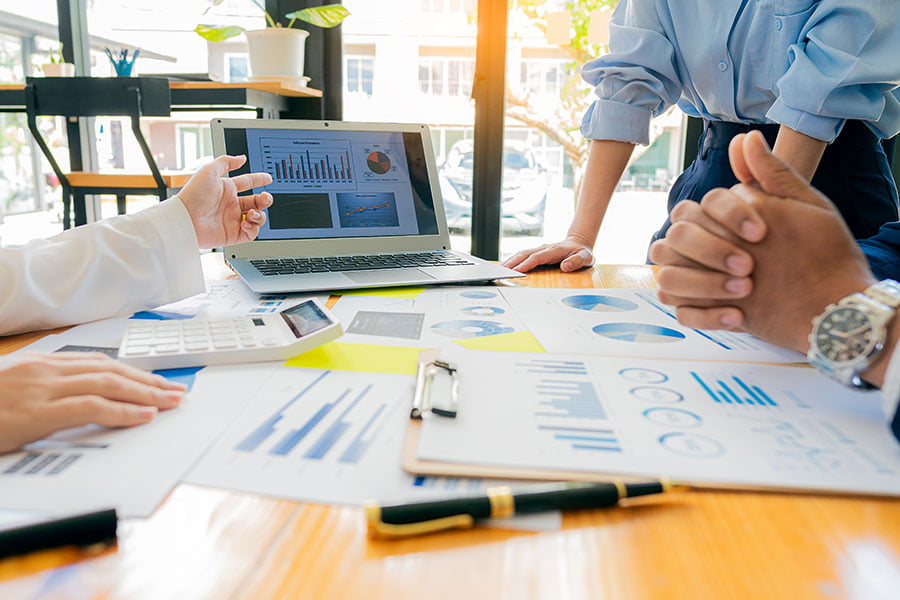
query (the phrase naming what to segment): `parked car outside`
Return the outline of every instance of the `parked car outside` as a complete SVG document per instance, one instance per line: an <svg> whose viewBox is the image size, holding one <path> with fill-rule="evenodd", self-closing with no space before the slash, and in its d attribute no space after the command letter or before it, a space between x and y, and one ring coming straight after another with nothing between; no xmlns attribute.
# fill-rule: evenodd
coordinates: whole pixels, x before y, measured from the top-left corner
<svg viewBox="0 0 900 600"><path fill-rule="evenodd" d="M527 235L541 235L543 230L544 214L549 183L549 175L546 168L539 164L529 146L525 143L509 140L504 143L503 175L501 205L503 229L505 233L523 233ZM471 140L462 140L452 146L440 168L440 181L446 215L450 231L466 233L471 230L472 206L473 147Z"/></svg>

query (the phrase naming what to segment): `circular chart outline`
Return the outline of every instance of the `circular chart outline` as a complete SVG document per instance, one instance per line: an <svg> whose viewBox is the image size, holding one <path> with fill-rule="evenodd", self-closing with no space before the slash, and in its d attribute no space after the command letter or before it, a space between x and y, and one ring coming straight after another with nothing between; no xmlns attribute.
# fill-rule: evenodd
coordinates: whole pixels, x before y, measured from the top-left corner
<svg viewBox="0 0 900 600"><path fill-rule="evenodd" d="M497 297L497 294L493 292L483 291L468 291L464 292L460 292L460 296L468 299L484 299L493 298Z"/></svg>
<svg viewBox="0 0 900 600"><path fill-rule="evenodd" d="M509 333L516 331L510 327L506 327L499 323L491 321L473 320L451 320L436 323L431 326L431 330L436 334L453 339L466 339L478 337L485 337ZM482 331L474 332L465 330L464 327L481 327Z"/></svg>
<svg viewBox="0 0 900 600"><path fill-rule="evenodd" d="M691 429L699 427L703 424L703 419L698 415L692 412L680 408L668 407L652 407L642 411L642 414L647 420L655 424L672 427L677 427L681 429ZM649 416L652 413L658 413L664 411L672 412L687 415L695 420L691 423L686 425L680 424L674 424L671 422L663 422L657 421Z"/></svg>
<svg viewBox="0 0 900 600"><path fill-rule="evenodd" d="M390 171L392 164L389 156L383 152L379 151L373 151L366 156L367 168L373 173L377 175L384 175Z"/></svg>
<svg viewBox="0 0 900 600"><path fill-rule="evenodd" d="M638 383L651 384L657 384L664 383L670 379L665 373L651 369L639 367L632 367L630 368L621 369L618 373L619 375L627 380ZM626 373L631 371L653 373L663 378L656 381L643 380L630 378Z"/></svg>
<svg viewBox="0 0 900 600"><path fill-rule="evenodd" d="M684 395L670 388L660 387L655 387L652 385L646 385L633 388L628 391L631 395L641 400L648 402L660 402L666 404L675 404L684 401ZM662 400L646 398L636 393L640 390L649 390L670 392L678 398L674 400Z"/></svg>
<svg viewBox="0 0 900 600"><path fill-rule="evenodd" d="M658 438L658 442L662 447L676 455L690 458L711 459L717 458L725 454L725 448L721 443L714 439L703 435L680 432L671 432L663 435ZM681 452L665 443L668 438L681 438L698 439L712 444L716 449L716 453L712 454L700 455Z"/></svg>
<svg viewBox="0 0 900 600"><path fill-rule="evenodd" d="M561 301L564 305L575 310L579 310L591 312L630 312L638 309L639 305L632 301L614 296L590 294L582 294L564 297ZM597 301L589 308L583 308L589 304L578 305L574 302L579 299L588 299ZM599 305L611 306L612 310L594 310Z"/></svg>
<svg viewBox="0 0 900 600"><path fill-rule="evenodd" d="M641 343L671 343L683 341L687 338L683 333L674 329L653 324L624 322L615 322L611 323L602 323L591 328L592 332L601 337L618 342ZM636 340L624 340L613 337L604 333L607 329L611 333L626 334L624 333L645 334L655 336L657 340L639 342ZM615 327L622 328L616 331Z"/></svg>
<svg viewBox="0 0 900 600"><path fill-rule="evenodd" d="M461 312L469 316L482 317L487 317L505 314L506 312L504 309L497 307L486 305L484 306L472 306L461 309ZM476 312L480 310L490 310L486 313L482 312Z"/></svg>

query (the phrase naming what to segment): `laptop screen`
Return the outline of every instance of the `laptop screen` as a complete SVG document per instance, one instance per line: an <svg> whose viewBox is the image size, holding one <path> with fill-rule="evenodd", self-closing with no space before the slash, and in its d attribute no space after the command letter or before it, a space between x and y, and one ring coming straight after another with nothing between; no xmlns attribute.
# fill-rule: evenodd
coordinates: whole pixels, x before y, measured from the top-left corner
<svg viewBox="0 0 900 600"><path fill-rule="evenodd" d="M267 221L260 231L259 240L433 235L439 233L421 133L337 130L226 128L224 132L226 151L230 155L247 154L249 163L239 171L268 172L273 178L272 184L253 192L268 191L273 195L274 203L268 210Z"/></svg>

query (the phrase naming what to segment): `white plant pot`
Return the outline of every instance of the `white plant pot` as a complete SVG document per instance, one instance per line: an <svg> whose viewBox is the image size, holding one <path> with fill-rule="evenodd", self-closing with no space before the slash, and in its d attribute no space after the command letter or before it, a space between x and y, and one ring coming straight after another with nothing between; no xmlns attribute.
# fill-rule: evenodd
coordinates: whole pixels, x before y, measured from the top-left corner
<svg viewBox="0 0 900 600"><path fill-rule="evenodd" d="M248 42L251 75L253 79L298 79L303 78L305 47L305 41L310 32L304 30L280 27L257 30L245 31Z"/></svg>
<svg viewBox="0 0 900 600"><path fill-rule="evenodd" d="M75 65L70 63L46 63L41 68L45 76L50 77L74 77L75 73Z"/></svg>

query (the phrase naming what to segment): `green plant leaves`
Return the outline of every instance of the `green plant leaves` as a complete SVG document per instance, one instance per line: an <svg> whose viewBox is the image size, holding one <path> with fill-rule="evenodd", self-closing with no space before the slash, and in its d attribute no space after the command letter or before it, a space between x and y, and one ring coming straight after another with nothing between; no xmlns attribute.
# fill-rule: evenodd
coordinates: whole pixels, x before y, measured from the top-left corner
<svg viewBox="0 0 900 600"><path fill-rule="evenodd" d="M297 19L324 28L331 28L341 23L350 13L345 7L339 4L333 4L314 7L312 7L292 12L285 15L288 19Z"/></svg>
<svg viewBox="0 0 900 600"><path fill-rule="evenodd" d="M236 36L244 32L245 28L238 26L217 26L200 24L193 30L199 35L205 39L212 42L221 42Z"/></svg>

